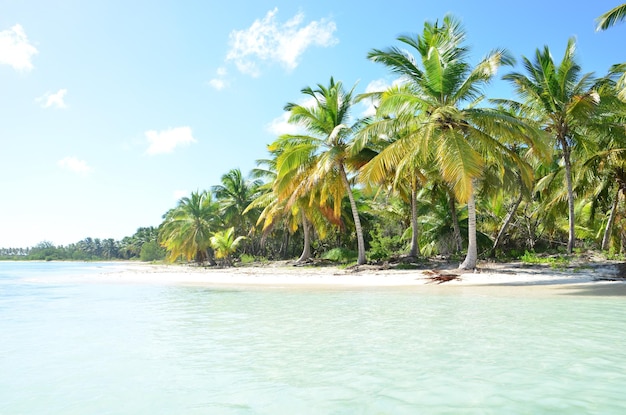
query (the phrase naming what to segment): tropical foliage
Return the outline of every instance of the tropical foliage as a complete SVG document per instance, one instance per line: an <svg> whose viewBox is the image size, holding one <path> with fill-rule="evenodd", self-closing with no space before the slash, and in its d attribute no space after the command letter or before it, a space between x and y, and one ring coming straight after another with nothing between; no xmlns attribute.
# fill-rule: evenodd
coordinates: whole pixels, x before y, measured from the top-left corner
<svg viewBox="0 0 626 415"><path fill-rule="evenodd" d="M121 259L162 260L232 265L244 256L245 261L287 259L302 263L319 260L352 262L356 264L391 260L418 262L436 256L458 261L462 268L474 268L479 257L536 258L536 252L571 253L576 249L601 249L610 255L626 255L626 62L617 62L599 76L584 71L577 57L575 41L570 38L559 60L548 46L537 49L532 57L521 57L518 69L514 58L506 49L495 49L476 61L466 44L466 33L458 19L448 15L438 22L426 22L418 33L398 37L395 45L370 51L366 58L389 71L391 87L359 95L336 78L301 89L303 100L283 106L289 122L299 132L277 136L267 148L268 154L247 177L237 168L225 173L218 184L191 193L165 214L159 227L138 229L134 235L120 240L88 238L63 247L45 241L32 248L0 248L0 259ZM607 12L597 22L601 31L625 19L626 4ZM490 96L489 86L508 65L502 84L511 86L510 99ZM371 102L376 110L360 118L356 110L360 102Z"/></svg>
<svg viewBox="0 0 626 415"><path fill-rule="evenodd" d="M613 26L619 22L623 22L626 18L626 2L625 4L619 5L600 16L597 20L597 30L605 30Z"/></svg>

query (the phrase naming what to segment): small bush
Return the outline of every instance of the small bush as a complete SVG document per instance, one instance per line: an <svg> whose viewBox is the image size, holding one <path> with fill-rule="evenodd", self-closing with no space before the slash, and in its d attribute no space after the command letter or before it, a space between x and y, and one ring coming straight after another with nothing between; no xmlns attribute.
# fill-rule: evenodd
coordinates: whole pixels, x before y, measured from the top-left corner
<svg viewBox="0 0 626 415"><path fill-rule="evenodd" d="M247 254L242 254L239 259L240 259L241 264L250 264L255 262L256 260L256 259L253 255Z"/></svg>
<svg viewBox="0 0 626 415"><path fill-rule="evenodd" d="M155 241L150 241L152 242L147 242L142 245L140 253L140 260L148 262L160 260L164 259L166 254L164 249Z"/></svg>
<svg viewBox="0 0 626 415"><path fill-rule="evenodd" d="M322 255L322 258L328 260L338 262L349 262L356 261L358 255L356 251L350 250L343 248L334 248Z"/></svg>
<svg viewBox="0 0 626 415"><path fill-rule="evenodd" d="M524 255L521 256L520 259L523 263L530 264L548 264L553 267L557 267L566 265L569 263L569 259L566 257L558 255L559 256L539 256L534 252L525 251Z"/></svg>

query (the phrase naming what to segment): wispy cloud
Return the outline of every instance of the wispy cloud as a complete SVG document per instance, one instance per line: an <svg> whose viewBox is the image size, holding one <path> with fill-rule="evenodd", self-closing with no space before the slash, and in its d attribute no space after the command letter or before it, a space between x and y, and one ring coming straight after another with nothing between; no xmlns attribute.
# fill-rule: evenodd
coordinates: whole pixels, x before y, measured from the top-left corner
<svg viewBox="0 0 626 415"><path fill-rule="evenodd" d="M160 131L151 130L144 133L149 144L146 154L153 155L173 152L177 147L186 146L198 141L193 137L191 128L186 126Z"/></svg>
<svg viewBox="0 0 626 415"><path fill-rule="evenodd" d="M229 82L226 78L228 74L226 68L221 67L216 70L216 77L207 82L208 84L215 89L219 91L224 89L229 86Z"/></svg>
<svg viewBox="0 0 626 415"><path fill-rule="evenodd" d="M276 22L277 7L267 13L263 19L257 19L248 29L232 31L230 35L231 48L227 55L225 60L234 62L240 72L253 76L260 76L259 62L278 62L290 70L297 67L300 56L311 46L329 47L338 43L338 39L332 35L336 30L336 25L332 20L322 19L303 25L304 19L304 13L299 13L284 23Z"/></svg>
<svg viewBox="0 0 626 415"><path fill-rule="evenodd" d="M176 190L173 192L173 196L174 200L179 200L184 197L189 196L189 192L186 190Z"/></svg>
<svg viewBox="0 0 626 415"><path fill-rule="evenodd" d="M58 161L57 165L64 170L74 173L84 175L91 173L93 170L86 162L75 157L68 156Z"/></svg>
<svg viewBox="0 0 626 415"><path fill-rule="evenodd" d="M8 65L19 71L29 71L33 69L33 65L31 61L32 57L38 53L37 49L30 43L21 25L17 24L7 30L0 31L0 64Z"/></svg>
<svg viewBox="0 0 626 415"><path fill-rule="evenodd" d="M267 131L274 135L279 136L285 134L297 134L303 130L295 124L291 124L288 122L289 116L289 112L284 112L281 116L276 118L269 123L266 127Z"/></svg>
<svg viewBox="0 0 626 415"><path fill-rule="evenodd" d="M305 131L303 127L297 124L289 123L290 112L284 111L282 115L274 119L266 126L266 130L272 134L278 136L286 134L303 134ZM298 105L308 108L312 107L316 102L314 98L311 97L298 103Z"/></svg>
<svg viewBox="0 0 626 415"><path fill-rule="evenodd" d="M49 108L53 107L59 109L63 109L68 108L64 100L65 96L67 93L67 89L61 89L55 93L47 92L42 96L34 100L40 104L42 108Z"/></svg>
<svg viewBox="0 0 626 415"><path fill-rule="evenodd" d="M397 77L390 85L387 80L383 79L378 79L370 82L366 87L365 93L381 92L385 91L390 88L399 86L405 81L402 79ZM361 101L361 105L365 108L364 109L361 115L364 117L367 117L375 115L377 106L379 105L379 100L375 98L370 99Z"/></svg>

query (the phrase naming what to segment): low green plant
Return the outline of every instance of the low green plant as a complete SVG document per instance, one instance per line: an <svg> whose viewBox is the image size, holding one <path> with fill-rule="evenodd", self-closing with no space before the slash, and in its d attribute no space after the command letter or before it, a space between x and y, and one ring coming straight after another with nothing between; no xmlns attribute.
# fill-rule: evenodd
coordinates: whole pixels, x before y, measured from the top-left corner
<svg viewBox="0 0 626 415"><path fill-rule="evenodd" d="M335 248L328 251L322 255L322 258L328 260L338 262L349 262L356 261L357 257L357 251L350 250L343 248Z"/></svg>
<svg viewBox="0 0 626 415"><path fill-rule="evenodd" d="M400 270L410 270L419 269L420 267L419 265L412 263L399 263L395 268L395 269Z"/></svg>
<svg viewBox="0 0 626 415"><path fill-rule="evenodd" d="M255 257L253 255L247 254L242 254L239 259L240 259L241 264L250 264L256 261Z"/></svg>
<svg viewBox="0 0 626 415"><path fill-rule="evenodd" d="M405 243L403 240L402 235L396 235L386 236L378 227L370 232L370 248L368 253L368 257L373 260L378 260L390 258L391 256L404 250L405 248Z"/></svg>
<svg viewBox="0 0 626 415"><path fill-rule="evenodd" d="M568 264L569 260L567 257L559 255L555 256L538 256L536 252L526 251L520 258L521 261L526 264L548 264L554 268L564 266Z"/></svg>

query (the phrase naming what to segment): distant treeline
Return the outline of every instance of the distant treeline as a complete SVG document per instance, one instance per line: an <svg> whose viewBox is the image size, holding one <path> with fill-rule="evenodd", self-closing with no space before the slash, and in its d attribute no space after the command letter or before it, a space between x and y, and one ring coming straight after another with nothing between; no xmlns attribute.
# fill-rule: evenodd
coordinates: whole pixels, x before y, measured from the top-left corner
<svg viewBox="0 0 626 415"><path fill-rule="evenodd" d="M0 260L74 260L81 261L104 260L130 260L135 259L145 261L159 260L165 258L165 250L157 243L158 230L154 227L146 227L138 229L134 235L121 240L92 238L88 237L78 242L63 246L57 246L50 242L44 241L33 247L23 248L0 248Z"/></svg>

